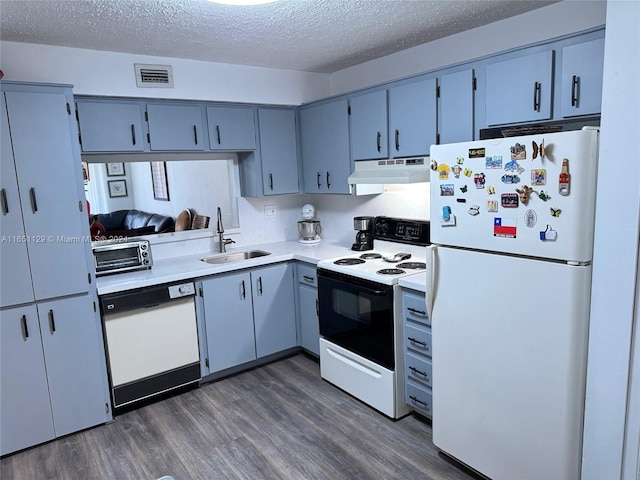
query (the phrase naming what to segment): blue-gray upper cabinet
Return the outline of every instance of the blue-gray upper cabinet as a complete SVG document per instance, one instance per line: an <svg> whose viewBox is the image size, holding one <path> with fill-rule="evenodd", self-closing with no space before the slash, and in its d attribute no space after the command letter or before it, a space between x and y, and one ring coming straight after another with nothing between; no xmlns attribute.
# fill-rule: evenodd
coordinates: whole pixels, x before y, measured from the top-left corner
<svg viewBox="0 0 640 480"><path fill-rule="evenodd" d="M552 118L552 93L554 51L550 50L486 65L486 125L502 125L533 121L547 120Z"/></svg>
<svg viewBox="0 0 640 480"><path fill-rule="evenodd" d="M604 51L604 38L565 47L562 53L562 67L561 108L563 118L583 115L600 114L601 109Z"/></svg>
<svg viewBox="0 0 640 480"><path fill-rule="evenodd" d="M133 103L113 102L109 101L105 102L88 100L78 100L76 104L82 152L144 152L143 114L141 104Z"/></svg>
<svg viewBox="0 0 640 480"><path fill-rule="evenodd" d="M254 318L257 357L259 358L297 346L295 304L293 278L293 266L289 264L277 264L256 269L251 272L253 296Z"/></svg>
<svg viewBox="0 0 640 480"><path fill-rule="evenodd" d="M431 78L389 88L389 151L391 157L408 157L428 155L431 145L436 143L437 125L437 103L436 78Z"/></svg>
<svg viewBox="0 0 640 480"><path fill-rule="evenodd" d="M209 361L209 372L215 373L256 359L252 296L251 291L251 275L247 272L216 276L202 281L202 294L204 305L205 326L207 343L207 354Z"/></svg>
<svg viewBox="0 0 640 480"><path fill-rule="evenodd" d="M204 151L203 118L202 106L161 104L147 104L146 110L149 132L149 143L151 151Z"/></svg>
<svg viewBox="0 0 640 480"><path fill-rule="evenodd" d="M349 127L348 104L346 99L300 109L300 123L304 193L343 194L348 194L350 189L347 180L351 172L351 165L349 147Z"/></svg>
<svg viewBox="0 0 640 480"><path fill-rule="evenodd" d="M474 140L474 70L471 69L439 76L438 110L439 114L438 143L445 144Z"/></svg>
<svg viewBox="0 0 640 480"><path fill-rule="evenodd" d="M290 194L299 192L298 179L298 163L295 109L282 109L258 108L258 114L263 191L264 195Z"/></svg>
<svg viewBox="0 0 640 480"><path fill-rule="evenodd" d="M29 303L34 300L33 288L32 288L25 232L12 148L4 94L1 96L1 128L0 185L0 199L2 210L0 217L0 232L7 241L3 241L0 251L0 260L2 267L0 271L0 306Z"/></svg>
<svg viewBox="0 0 640 480"><path fill-rule="evenodd" d="M18 304L25 299L21 296L11 299L4 293L5 286L18 280L23 283L18 287L27 290L32 288L36 300L88 292L91 278L88 269L85 237L88 233L88 222L80 177L80 162L77 145L77 132L71 112L72 96L54 91L4 91L6 104L13 159L3 142L2 155L3 185L5 165L14 162L20 197L20 206L15 201L15 196L3 203L8 206L10 215L21 210L26 238L29 262L19 266L19 271L9 273L4 265L13 265L18 269L18 258L8 260L13 247L6 250L2 246L2 280L3 284L2 305ZM2 215L3 236L9 234L4 228L6 215ZM26 274L30 269L30 283ZM11 175L8 180L13 183Z"/></svg>
<svg viewBox="0 0 640 480"><path fill-rule="evenodd" d="M217 106L215 107L207 107L207 120L209 135L210 149L215 150L236 151L251 150L255 150L256 146L256 134L254 114L254 109L250 107L237 107Z"/></svg>
<svg viewBox="0 0 640 480"><path fill-rule="evenodd" d="M388 128L387 115L387 90L381 90L365 94L352 96L349 100L350 110L351 147L353 160L363 160L388 158L389 153L387 132Z"/></svg>

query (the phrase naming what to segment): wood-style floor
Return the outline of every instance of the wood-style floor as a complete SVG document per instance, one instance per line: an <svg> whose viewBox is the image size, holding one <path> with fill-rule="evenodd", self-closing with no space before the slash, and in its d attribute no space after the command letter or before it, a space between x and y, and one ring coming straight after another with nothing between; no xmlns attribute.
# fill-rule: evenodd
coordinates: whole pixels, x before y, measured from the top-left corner
<svg viewBox="0 0 640 480"><path fill-rule="evenodd" d="M173 396L117 416L115 421L2 458L0 475L3 480L65 479L153 480L168 474L176 480L259 479L385 479L475 479L437 452L431 441L430 423L411 415L394 422L321 379L317 362L301 354Z"/></svg>

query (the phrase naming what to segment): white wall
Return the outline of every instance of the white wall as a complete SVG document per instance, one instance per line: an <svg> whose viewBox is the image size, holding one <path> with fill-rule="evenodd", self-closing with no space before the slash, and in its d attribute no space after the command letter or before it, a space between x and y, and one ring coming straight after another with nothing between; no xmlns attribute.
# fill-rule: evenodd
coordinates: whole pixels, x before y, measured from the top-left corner
<svg viewBox="0 0 640 480"><path fill-rule="evenodd" d="M233 65L172 58L135 55L121 53L11 42L1 42L0 49L1 66L7 80L72 84L76 94L133 97L201 100L294 105L329 95L329 75L267 68ZM136 88L134 63L172 65L174 88Z"/></svg>
<svg viewBox="0 0 640 480"><path fill-rule="evenodd" d="M640 89L638 61L640 57L640 2L610 0L607 7L599 172L593 271L592 301L588 363L582 479L586 480L617 479L621 478L632 336L635 312L640 208L640 191L638 187L640 176ZM635 425L630 425L628 444L632 457L638 450L638 412L640 404L629 405L634 414Z"/></svg>
<svg viewBox="0 0 640 480"><path fill-rule="evenodd" d="M464 62L510 49L515 48L604 25L606 2L601 0L577 1L570 0L561 2L507 19L421 45L375 60L342 70L331 75L331 95L339 94Z"/></svg>

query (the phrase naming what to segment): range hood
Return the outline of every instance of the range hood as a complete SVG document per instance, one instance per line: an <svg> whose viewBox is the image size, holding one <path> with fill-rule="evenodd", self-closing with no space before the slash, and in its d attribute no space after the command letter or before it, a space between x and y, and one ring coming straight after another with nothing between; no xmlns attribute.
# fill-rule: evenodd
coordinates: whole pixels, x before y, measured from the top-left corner
<svg viewBox="0 0 640 480"><path fill-rule="evenodd" d="M349 177L347 182L351 185L376 184L404 184L424 182L429 182L430 176L430 163L427 158L421 157L413 158L374 160L356 161L353 173Z"/></svg>

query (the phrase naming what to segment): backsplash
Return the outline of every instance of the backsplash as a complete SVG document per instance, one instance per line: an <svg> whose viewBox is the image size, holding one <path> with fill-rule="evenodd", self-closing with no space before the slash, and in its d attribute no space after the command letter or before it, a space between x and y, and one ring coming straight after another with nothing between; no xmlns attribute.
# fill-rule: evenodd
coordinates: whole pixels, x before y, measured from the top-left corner
<svg viewBox="0 0 640 480"><path fill-rule="evenodd" d="M405 185L387 185L383 194L367 196L339 195L288 195L259 198L238 198L240 225L239 233L230 235L237 243L233 247L298 239L297 222L302 219L300 210L304 204L309 203L315 207L316 218L321 221L322 230L321 236L324 240L339 244L350 245L354 240L353 216L375 216L384 215L412 219L429 220L429 182ZM275 206L276 214L274 218L265 219L265 206Z"/></svg>

